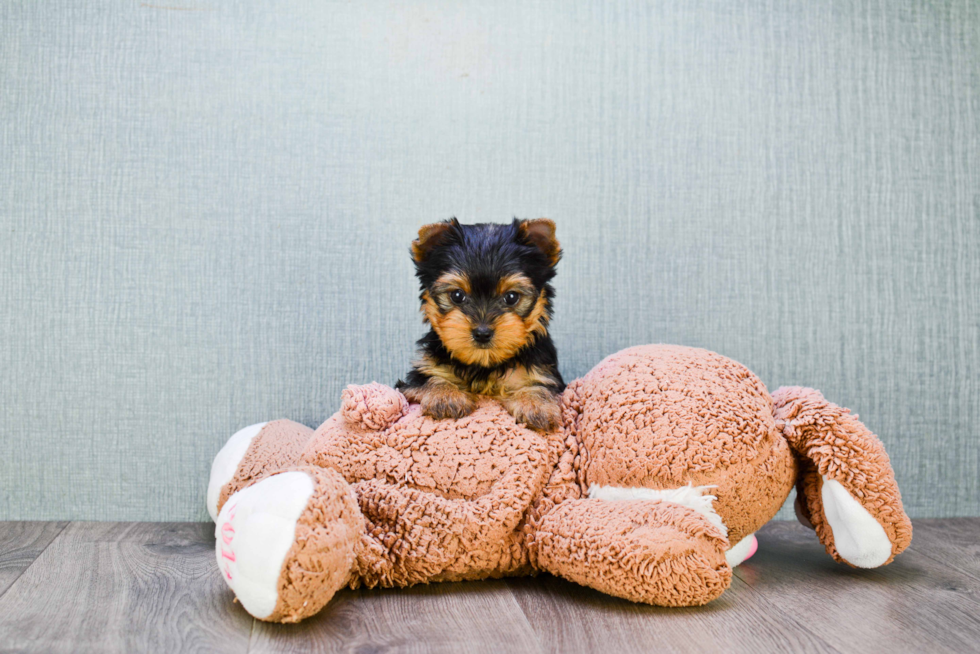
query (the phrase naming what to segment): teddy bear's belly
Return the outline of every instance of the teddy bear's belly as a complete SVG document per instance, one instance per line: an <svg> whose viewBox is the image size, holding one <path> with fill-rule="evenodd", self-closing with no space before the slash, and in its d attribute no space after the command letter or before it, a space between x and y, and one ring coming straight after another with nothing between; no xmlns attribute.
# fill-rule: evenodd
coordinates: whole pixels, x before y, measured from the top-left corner
<svg viewBox="0 0 980 654"><path fill-rule="evenodd" d="M771 399L762 382L741 365L714 354L688 348L651 346L618 354L607 362L604 376L597 380L578 422L584 451L581 475L583 488L607 487L671 490L690 485L710 488L710 494L716 496L713 507L723 519L734 543L769 520L778 510L791 489L796 472L795 462L783 437L776 427Z"/></svg>
<svg viewBox="0 0 980 654"><path fill-rule="evenodd" d="M411 532L411 542L440 542L457 522L472 521L476 530L450 537L466 540L466 547L449 547L453 554L436 566L426 566L424 571L412 568L407 557L400 555L376 566L370 564L353 583L369 585L408 585L419 582L476 579L512 575L528 569L528 553L522 527L534 499L540 494L554 465L546 436L517 425L498 403L482 402L474 413L460 420L435 420L422 416L418 407L412 405L406 415L384 431L352 430L348 424L339 430L323 429L322 437L308 453L307 463L335 468L358 491L360 482L382 481L396 493L403 489L413 489L452 501L434 508L439 533L425 534L426 527ZM369 522L387 525L390 520L418 514L415 509L392 511L387 507L405 501L403 495L389 503L374 495L360 506ZM372 533L382 550L399 550L403 525L384 533ZM409 502L435 507L430 498L412 497ZM478 526L499 525L482 531Z"/></svg>
<svg viewBox="0 0 980 654"><path fill-rule="evenodd" d="M351 483L377 478L393 484L436 494L449 499L472 500L486 495L516 466L526 467L529 461L536 463L543 473L548 464L548 443L543 435L520 426L495 402L483 401L471 415L459 420L436 420L422 415L418 405L411 406L407 414L384 432L365 432L356 438L350 438L350 430L337 432L345 437L319 442L316 463L336 468ZM533 485L532 478L525 482Z"/></svg>
<svg viewBox="0 0 980 654"><path fill-rule="evenodd" d="M507 460L516 453L495 443L483 452L478 443L465 439L455 442L451 449L440 443L440 435L435 435L429 439L419 442L412 448L383 447L352 471L354 477L351 481L376 478L401 486L437 494L448 499L473 500L486 495L502 479L508 468Z"/></svg>

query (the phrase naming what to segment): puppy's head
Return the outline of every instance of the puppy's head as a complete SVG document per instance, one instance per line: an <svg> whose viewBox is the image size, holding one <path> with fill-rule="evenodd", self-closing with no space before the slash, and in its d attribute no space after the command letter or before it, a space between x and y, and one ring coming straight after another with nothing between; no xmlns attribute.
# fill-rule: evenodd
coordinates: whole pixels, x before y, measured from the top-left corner
<svg viewBox="0 0 980 654"><path fill-rule="evenodd" d="M444 345L456 359L468 365L495 366L509 359L540 335L546 334L552 310L553 289L549 283L555 274L555 267L561 255L560 245L555 237L555 225L550 219L516 220L509 224L462 225L455 219L423 226L412 246L412 254L421 288L422 311Z"/></svg>

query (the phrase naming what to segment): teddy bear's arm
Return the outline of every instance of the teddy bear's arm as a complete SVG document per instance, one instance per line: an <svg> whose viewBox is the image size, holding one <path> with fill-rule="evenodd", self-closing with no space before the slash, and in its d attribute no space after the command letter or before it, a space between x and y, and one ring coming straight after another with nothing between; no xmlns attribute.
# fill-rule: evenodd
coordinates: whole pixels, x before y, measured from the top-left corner
<svg viewBox="0 0 980 654"><path fill-rule="evenodd" d="M539 567L552 573L612 595L635 601L664 606L688 606L705 604L718 596L730 585L732 573L725 556L729 542L707 518L693 509L671 502L656 500L610 501L595 499L579 499L562 502L543 517L532 540L532 553Z"/></svg>
<svg viewBox="0 0 980 654"><path fill-rule="evenodd" d="M476 558L498 546L505 537L516 530L535 496L544 484L545 468L542 464L543 452L529 451L519 457L487 494L473 500L452 499L433 493L390 483L380 479L364 480L353 485L368 526L359 553L360 582L370 586L406 586L431 580L453 562L464 556Z"/></svg>
<svg viewBox="0 0 980 654"><path fill-rule="evenodd" d="M817 390L800 387L782 387L772 394L775 406L774 415L791 447L801 459L800 473L797 484L797 498L803 517L811 523L828 552L837 560L858 567L876 567L888 563L910 543L912 534L911 523L903 508L900 494L889 459L881 441L847 409L828 402Z"/></svg>

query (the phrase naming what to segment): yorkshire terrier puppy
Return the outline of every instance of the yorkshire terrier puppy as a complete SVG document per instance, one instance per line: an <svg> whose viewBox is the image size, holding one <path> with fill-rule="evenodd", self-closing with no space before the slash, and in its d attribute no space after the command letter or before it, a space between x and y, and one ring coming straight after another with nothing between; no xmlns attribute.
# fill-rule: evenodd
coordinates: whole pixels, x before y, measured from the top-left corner
<svg viewBox="0 0 980 654"><path fill-rule="evenodd" d="M557 396L566 387L558 370L556 349L548 333L554 291L550 283L562 253L551 219L515 220L510 224L461 225L455 218L422 227L411 249L421 290L420 298L424 320L432 329L418 342L418 356L405 380L395 385L412 402L420 403L424 413L435 418L461 418L474 410L478 394L499 400L516 420L536 430L549 431L558 427L561 419Z"/></svg>

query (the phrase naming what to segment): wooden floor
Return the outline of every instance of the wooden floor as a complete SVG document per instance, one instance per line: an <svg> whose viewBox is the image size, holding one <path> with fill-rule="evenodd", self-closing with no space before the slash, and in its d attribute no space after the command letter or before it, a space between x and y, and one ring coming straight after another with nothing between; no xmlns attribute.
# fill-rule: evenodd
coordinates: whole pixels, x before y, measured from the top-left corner
<svg viewBox="0 0 980 654"><path fill-rule="evenodd" d="M270 625L252 620L234 600L218 574L213 552L213 526L193 523L0 523L0 652L496 652L599 652L603 653L697 651L744 652L975 652L980 651L980 519L916 520L913 546L888 567L863 572L833 563L811 533L795 523L771 523L759 534L760 553L737 569L732 587L718 600L702 608L666 609L630 604L549 576L498 581L430 585L411 589L344 591L319 615L297 626Z"/></svg>

